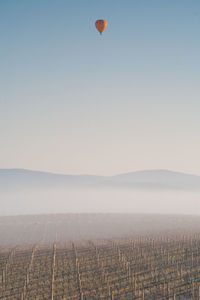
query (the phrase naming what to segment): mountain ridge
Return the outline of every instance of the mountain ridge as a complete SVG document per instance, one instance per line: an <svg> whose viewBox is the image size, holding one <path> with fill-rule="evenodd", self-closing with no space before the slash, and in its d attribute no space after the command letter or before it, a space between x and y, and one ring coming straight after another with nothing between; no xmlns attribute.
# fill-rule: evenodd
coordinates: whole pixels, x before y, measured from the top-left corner
<svg viewBox="0 0 200 300"><path fill-rule="evenodd" d="M113 175L98 175L81 173L79 174L66 174L54 172L47 171L35 170L23 168L0 168L0 176L2 172L9 172L11 171L33 173L47 174L63 176L86 176L105 177L115 177L123 175L126 176L126 175L144 173L158 173L156 172L175 174L180 174L185 175L199 177L200 179L200 175L178 171L171 170L167 169L147 169L139 170L123 173L121 173Z"/></svg>
<svg viewBox="0 0 200 300"><path fill-rule="evenodd" d="M118 187L122 187L146 189L156 189L160 188L173 189L200 189L200 176L193 174L189 174L182 172L173 171L165 169L141 170L125 173L109 176L82 174L77 175L53 173L49 172L16 168L12 169L0 169L0 189L7 187L23 188L30 187L36 188L47 187L77 187L89 186L100 187L104 186Z"/></svg>

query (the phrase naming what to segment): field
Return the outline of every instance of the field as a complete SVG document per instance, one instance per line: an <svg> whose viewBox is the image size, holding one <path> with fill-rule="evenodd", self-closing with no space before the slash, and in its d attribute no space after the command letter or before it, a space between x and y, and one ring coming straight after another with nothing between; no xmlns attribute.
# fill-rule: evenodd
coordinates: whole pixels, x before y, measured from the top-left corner
<svg viewBox="0 0 200 300"><path fill-rule="evenodd" d="M167 231L167 225L164 220L165 225L161 231L154 232L147 234L136 232L126 237L78 239L64 241L57 230L53 231L55 242L51 241L50 237L46 240L41 240L41 236L45 236L44 232L38 235L32 230L33 237L26 243L12 244L9 235L7 245L4 241L0 248L0 299L39 299L60 299L77 300L110 299L114 300L133 299L159 299L168 300L200 299L200 234L196 232L186 232L182 229ZM13 218L3 218L7 227L11 229L11 223L15 223L15 231L18 223L22 224L20 219ZM39 217L38 222L46 218L45 224L50 217ZM69 220L69 216L62 216L63 220ZM107 216L107 221L110 217L113 221L116 216ZM50 231L46 225L47 238ZM168 227L176 220L172 218ZM71 230L79 232L80 228ZM109 230L104 234L112 234ZM102 216L106 222L106 216ZM35 244L29 242L35 240ZM54 228L51 223L50 229Z"/></svg>

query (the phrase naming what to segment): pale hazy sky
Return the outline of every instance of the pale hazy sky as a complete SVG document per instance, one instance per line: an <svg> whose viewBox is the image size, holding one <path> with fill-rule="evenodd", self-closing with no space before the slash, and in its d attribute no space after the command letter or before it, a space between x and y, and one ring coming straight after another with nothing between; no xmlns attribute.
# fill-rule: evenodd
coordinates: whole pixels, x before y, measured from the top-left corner
<svg viewBox="0 0 200 300"><path fill-rule="evenodd" d="M18 0L0 0L0 168L25 168L72 174L83 173L103 174L107 175L138 170L163 168L200 174L200 0L156 0L101 0L36 0L32 1ZM103 36L99 36L93 24L97 18L105 18L108 22L108 26Z"/></svg>

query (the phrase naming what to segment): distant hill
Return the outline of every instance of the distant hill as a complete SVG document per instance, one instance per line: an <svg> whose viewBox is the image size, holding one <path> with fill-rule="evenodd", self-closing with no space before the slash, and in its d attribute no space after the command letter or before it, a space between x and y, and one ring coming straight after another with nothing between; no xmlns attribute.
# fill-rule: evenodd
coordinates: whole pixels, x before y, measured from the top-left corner
<svg viewBox="0 0 200 300"><path fill-rule="evenodd" d="M39 188L55 187L59 187L82 186L86 186L95 184L100 182L100 176L86 175L67 175L51 173L47 172L35 171L23 169L0 169L0 188Z"/></svg>
<svg viewBox="0 0 200 300"><path fill-rule="evenodd" d="M115 176L109 180L110 184L121 186L133 187L138 188L146 189L150 188L161 189L200 189L200 176L177 172L166 170L146 170L144 171L139 171L130 173L122 174Z"/></svg>
<svg viewBox="0 0 200 300"><path fill-rule="evenodd" d="M6 189L16 189L58 187L62 188L77 187L109 187L120 187L146 189L192 189L200 189L200 176L165 170L151 170L139 171L113 176L76 175L68 175L49 173L48 172L34 171L22 169L0 169L0 191Z"/></svg>

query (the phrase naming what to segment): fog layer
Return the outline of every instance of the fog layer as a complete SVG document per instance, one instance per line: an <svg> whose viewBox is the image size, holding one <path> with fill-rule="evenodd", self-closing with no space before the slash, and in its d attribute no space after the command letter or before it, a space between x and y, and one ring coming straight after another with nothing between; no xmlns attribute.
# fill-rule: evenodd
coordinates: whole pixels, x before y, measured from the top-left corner
<svg viewBox="0 0 200 300"><path fill-rule="evenodd" d="M65 189L32 189L13 191L8 191L0 192L0 215L38 214L59 213L141 213L176 214L200 214L200 192L168 190L147 190L145 191L137 189L121 188L96 188L83 188L75 189L71 188Z"/></svg>

